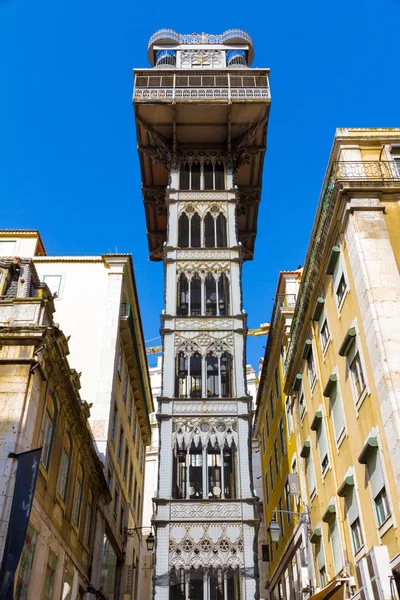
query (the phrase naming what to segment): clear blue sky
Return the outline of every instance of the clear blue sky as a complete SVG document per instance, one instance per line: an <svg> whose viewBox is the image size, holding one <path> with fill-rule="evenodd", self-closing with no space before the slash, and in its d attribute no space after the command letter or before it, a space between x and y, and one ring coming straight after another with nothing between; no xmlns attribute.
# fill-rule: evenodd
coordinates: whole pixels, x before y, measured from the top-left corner
<svg viewBox="0 0 400 600"><path fill-rule="evenodd" d="M200 32L219 33L233 26L250 32L255 44L255 67L271 68L272 103L255 260L244 265L244 303L251 328L269 320L279 271L293 269L303 264L322 181L336 127L389 127L400 126L398 56L400 0L337 0L333 3L320 0L275 2L255 1L198 3L85 0L0 0L1 110L0 147L0 228L39 228L49 254L95 254L114 250L133 253L146 338L157 336L163 301L163 265L148 260L132 104L132 67L147 67L147 39L158 28L169 27L183 33ZM267 338L249 339L247 359L256 367Z"/></svg>

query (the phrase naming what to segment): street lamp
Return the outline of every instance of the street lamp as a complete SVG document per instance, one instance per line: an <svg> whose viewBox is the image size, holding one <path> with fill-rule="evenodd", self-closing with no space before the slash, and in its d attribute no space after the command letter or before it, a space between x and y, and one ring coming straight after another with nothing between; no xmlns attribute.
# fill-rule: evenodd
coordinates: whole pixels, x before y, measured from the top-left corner
<svg viewBox="0 0 400 600"><path fill-rule="evenodd" d="M154 548L155 540L155 538L151 528L150 528L150 532L146 539L146 544L147 550L148 552L152 552ZM130 537L134 536L137 531L144 529L149 529L148 525L147 527L127 528L126 527L124 531L125 535L125 540L127 540L129 536Z"/></svg>
<svg viewBox="0 0 400 600"><path fill-rule="evenodd" d="M281 528L277 521L276 520L275 515L274 515L269 525L268 529L269 535L270 533L271 542L276 543L278 543L280 536L281 532Z"/></svg>

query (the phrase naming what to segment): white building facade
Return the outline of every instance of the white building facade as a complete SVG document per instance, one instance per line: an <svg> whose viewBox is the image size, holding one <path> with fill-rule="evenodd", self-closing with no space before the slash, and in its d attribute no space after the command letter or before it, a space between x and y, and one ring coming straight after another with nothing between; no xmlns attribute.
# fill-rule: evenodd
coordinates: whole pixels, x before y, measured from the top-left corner
<svg viewBox="0 0 400 600"><path fill-rule="evenodd" d="M161 30L150 39L149 58L154 68L135 72L134 100L150 252L152 260L163 260L165 268L165 308L162 315L163 362L161 392L157 402L160 442L158 482L153 520L156 536L154 571L154 599L161 600L247 600L258 597L257 541L258 513L252 480L251 455L252 400L247 393L245 368L246 316L242 306L241 272L243 261L252 257L253 252L269 104L268 71L249 68L253 53L252 41L244 31L232 30L221 35L182 36L170 30Z"/></svg>

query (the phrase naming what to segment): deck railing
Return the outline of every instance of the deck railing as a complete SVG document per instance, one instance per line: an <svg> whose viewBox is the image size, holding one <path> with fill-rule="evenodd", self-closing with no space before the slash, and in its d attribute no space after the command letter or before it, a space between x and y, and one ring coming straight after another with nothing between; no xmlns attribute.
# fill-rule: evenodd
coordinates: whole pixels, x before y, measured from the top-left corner
<svg viewBox="0 0 400 600"><path fill-rule="evenodd" d="M233 74L205 74L200 75L174 74L169 73L157 75L137 74L135 78L134 100L138 102L168 102L223 101L266 101L270 99L269 81L266 74L243 75Z"/></svg>
<svg viewBox="0 0 400 600"><path fill-rule="evenodd" d="M400 179L400 161L377 161L337 161L333 163L332 174L332 182L340 180L371 180L394 179Z"/></svg>

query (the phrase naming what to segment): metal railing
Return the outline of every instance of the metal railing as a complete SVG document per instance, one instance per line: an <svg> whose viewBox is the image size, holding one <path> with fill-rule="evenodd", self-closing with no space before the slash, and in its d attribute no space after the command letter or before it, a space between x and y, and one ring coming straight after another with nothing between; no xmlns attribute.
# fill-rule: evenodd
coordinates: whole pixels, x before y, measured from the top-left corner
<svg viewBox="0 0 400 600"><path fill-rule="evenodd" d="M276 299L277 307L282 308L294 308L296 303L296 295L294 294L278 294Z"/></svg>
<svg viewBox="0 0 400 600"><path fill-rule="evenodd" d="M212 74L202 75L183 75L179 74L157 75L137 75L135 79L134 100L140 102L150 101L167 102L182 101L186 102L202 100L243 101L261 100L265 101L270 99L270 94L268 78L267 74L251 75Z"/></svg>
<svg viewBox="0 0 400 600"><path fill-rule="evenodd" d="M180 44L222 44L229 40L239 39L244 40L253 46L253 41L249 34L240 29L231 29L227 30L221 34L209 34L203 33L199 34L195 33L191 34L180 34L174 30L170 29L160 29L153 34L149 40L148 47L149 48L155 43L161 40L168 39Z"/></svg>
<svg viewBox="0 0 400 600"><path fill-rule="evenodd" d="M332 182L339 180L371 180L394 179L400 179L400 161L377 161L337 161L333 163L332 172Z"/></svg>

